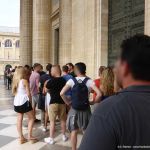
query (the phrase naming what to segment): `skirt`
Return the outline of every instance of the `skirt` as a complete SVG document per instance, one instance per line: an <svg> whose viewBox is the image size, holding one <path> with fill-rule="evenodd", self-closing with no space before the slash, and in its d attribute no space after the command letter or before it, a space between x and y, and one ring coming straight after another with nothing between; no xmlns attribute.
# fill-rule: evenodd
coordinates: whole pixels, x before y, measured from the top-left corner
<svg viewBox="0 0 150 150"><path fill-rule="evenodd" d="M79 129L83 131L86 130L87 127L89 123L91 115L91 113L90 106L88 109L83 111L79 110L76 110L72 108L70 109L67 120L67 128L70 132L75 130L79 130Z"/></svg>
<svg viewBox="0 0 150 150"><path fill-rule="evenodd" d="M28 101L26 101L23 105L19 106L14 106L14 111L18 113L26 113L32 110L32 107L30 102Z"/></svg>

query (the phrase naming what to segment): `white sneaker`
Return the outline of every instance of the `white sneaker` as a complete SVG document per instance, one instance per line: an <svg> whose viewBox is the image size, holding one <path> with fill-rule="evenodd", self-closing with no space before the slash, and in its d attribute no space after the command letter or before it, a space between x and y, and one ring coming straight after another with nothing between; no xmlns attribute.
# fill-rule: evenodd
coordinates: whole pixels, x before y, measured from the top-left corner
<svg viewBox="0 0 150 150"><path fill-rule="evenodd" d="M42 130L43 132L47 132L49 130L47 128L43 127Z"/></svg>
<svg viewBox="0 0 150 150"><path fill-rule="evenodd" d="M47 137L49 138L44 138L44 141L49 144L52 145L55 143L53 138Z"/></svg>
<svg viewBox="0 0 150 150"><path fill-rule="evenodd" d="M68 141L68 138L65 134L64 136L63 134L62 139L64 142Z"/></svg>

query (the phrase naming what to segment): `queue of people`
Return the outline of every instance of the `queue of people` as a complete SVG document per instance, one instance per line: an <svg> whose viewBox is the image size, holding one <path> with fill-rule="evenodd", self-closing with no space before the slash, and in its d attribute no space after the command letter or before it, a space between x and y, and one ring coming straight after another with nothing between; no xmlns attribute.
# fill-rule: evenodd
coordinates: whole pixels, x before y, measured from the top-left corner
<svg viewBox="0 0 150 150"><path fill-rule="evenodd" d="M20 138L20 142L21 144L28 141L24 137L22 131L22 126L23 114L27 113L29 120L28 128L29 130L29 135L28 139L33 142L31 143L37 142L37 138L32 137L32 131L33 123L39 122L41 121L42 129L44 132L48 131L47 125L49 119L50 123L50 136L44 139L45 143L53 144L57 141L54 140L55 134L55 128L56 120L59 120L61 124L62 138L64 142L68 140L68 138L66 135L66 129L71 132L71 137L72 149L75 150L77 146L77 134L80 129L84 133L88 125L91 115L91 110L90 105L100 102L102 95L100 88L96 86L93 80L86 76L86 65L81 62L75 64L75 67L72 63L65 64L61 69L59 65L55 65L47 64L45 73L44 73L40 63L35 63L31 69L28 65L24 66L25 67L19 66L16 70L14 74L13 81L13 85L12 89L15 96L14 105L15 110L18 114L17 126ZM36 109L41 109L41 120L38 120L36 117ZM95 94L94 100L89 101L91 92L94 92ZM72 67L69 69L68 64ZM105 70L110 69L106 67ZM42 69L42 74L40 73Z"/></svg>
<svg viewBox="0 0 150 150"><path fill-rule="evenodd" d="M63 143L68 140L66 132L69 131L71 140L72 150L77 150L77 137L80 130L84 135L79 150L100 150L98 149L107 150L116 150L129 143L131 146L138 145L150 144L148 136L150 132L150 117L146 114L150 113L149 105L150 93L150 73L149 68L150 64L148 59L150 58L150 37L143 35L137 35L124 41L121 46L121 54L115 66L113 67L100 66L99 71L99 76L95 81L86 75L86 64L82 62L79 62L74 65L72 63L68 63L61 68L59 65L55 65L47 64L45 73L41 64L35 63L32 68L27 65L17 67L14 73L12 88L12 91L15 96L14 101L14 109L18 114L17 123L17 127L19 135L19 139L20 145L30 140L32 144L38 142L37 138L32 136L32 131L34 123L41 121L36 118L36 109L41 109L41 119L42 131L47 132L48 130L47 125L50 120L49 136L44 139L45 142L49 144L55 144L55 133L56 121L60 122ZM26 112L28 119L28 140L23 136L22 125L23 117ZM144 108L144 106L147 113L144 113ZM146 124L147 129L143 129ZM92 108L94 113L90 112ZM140 124L140 120L144 124Z"/></svg>

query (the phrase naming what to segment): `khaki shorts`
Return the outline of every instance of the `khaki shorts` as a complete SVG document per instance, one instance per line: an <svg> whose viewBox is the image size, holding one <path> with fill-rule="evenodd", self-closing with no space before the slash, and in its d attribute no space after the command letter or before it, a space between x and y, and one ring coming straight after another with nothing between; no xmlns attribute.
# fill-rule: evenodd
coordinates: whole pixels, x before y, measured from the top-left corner
<svg viewBox="0 0 150 150"><path fill-rule="evenodd" d="M66 105L64 104L50 104L49 107L49 112L48 110L49 114L49 117L50 121L55 121L57 116L58 116L58 118L62 121L66 121Z"/></svg>

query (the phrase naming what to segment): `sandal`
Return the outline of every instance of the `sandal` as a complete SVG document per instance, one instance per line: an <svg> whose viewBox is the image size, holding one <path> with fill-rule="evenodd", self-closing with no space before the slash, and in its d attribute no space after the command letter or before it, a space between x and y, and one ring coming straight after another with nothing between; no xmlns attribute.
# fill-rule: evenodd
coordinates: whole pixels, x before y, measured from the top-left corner
<svg viewBox="0 0 150 150"><path fill-rule="evenodd" d="M24 138L20 138L22 139L19 139L19 143L22 144L26 143L27 141L28 143L28 140Z"/></svg>
<svg viewBox="0 0 150 150"><path fill-rule="evenodd" d="M32 144L39 142L37 141L39 140L35 138L31 138L27 140Z"/></svg>

